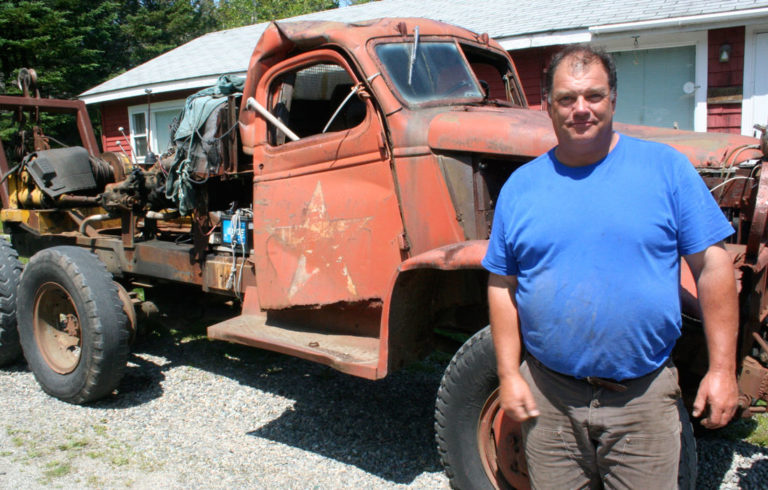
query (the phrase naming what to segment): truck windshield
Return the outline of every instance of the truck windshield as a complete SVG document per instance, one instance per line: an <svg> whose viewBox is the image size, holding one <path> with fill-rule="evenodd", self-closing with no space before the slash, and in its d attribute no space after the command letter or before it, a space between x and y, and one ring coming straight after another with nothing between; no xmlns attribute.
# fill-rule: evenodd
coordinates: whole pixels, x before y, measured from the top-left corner
<svg viewBox="0 0 768 490"><path fill-rule="evenodd" d="M376 46L376 53L384 66L389 78L401 95L408 103L417 104L428 102L466 98L482 98L483 94L459 50L453 42L419 42L417 43L389 43Z"/></svg>

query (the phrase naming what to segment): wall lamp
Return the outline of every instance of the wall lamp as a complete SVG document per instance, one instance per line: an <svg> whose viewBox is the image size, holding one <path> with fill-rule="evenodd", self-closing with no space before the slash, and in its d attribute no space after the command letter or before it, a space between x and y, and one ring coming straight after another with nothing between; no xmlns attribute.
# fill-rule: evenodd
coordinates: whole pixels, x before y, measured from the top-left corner
<svg viewBox="0 0 768 490"><path fill-rule="evenodd" d="M719 55L719 63L725 63L729 62L732 50L732 46L728 43L725 43L720 46Z"/></svg>

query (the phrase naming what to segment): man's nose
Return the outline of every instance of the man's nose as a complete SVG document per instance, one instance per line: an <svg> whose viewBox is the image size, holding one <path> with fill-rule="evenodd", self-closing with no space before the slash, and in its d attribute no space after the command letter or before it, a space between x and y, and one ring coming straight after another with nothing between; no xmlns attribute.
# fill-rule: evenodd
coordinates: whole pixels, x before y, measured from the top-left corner
<svg viewBox="0 0 768 490"><path fill-rule="evenodd" d="M579 95L576 100L575 104L574 105L574 111L579 112L583 112L588 110L589 105L584 96L583 95Z"/></svg>

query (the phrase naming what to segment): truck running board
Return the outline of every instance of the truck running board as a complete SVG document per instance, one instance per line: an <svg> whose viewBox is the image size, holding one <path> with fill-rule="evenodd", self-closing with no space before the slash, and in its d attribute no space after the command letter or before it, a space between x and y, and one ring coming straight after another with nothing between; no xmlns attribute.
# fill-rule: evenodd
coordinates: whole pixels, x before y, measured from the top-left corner
<svg viewBox="0 0 768 490"><path fill-rule="evenodd" d="M210 339L227 341L278 352L298 357L326 365L345 373L372 380L382 378L376 373L379 355L379 338L318 332L292 325L281 324L269 319L263 314L244 314L210 326L207 330L207 334Z"/></svg>

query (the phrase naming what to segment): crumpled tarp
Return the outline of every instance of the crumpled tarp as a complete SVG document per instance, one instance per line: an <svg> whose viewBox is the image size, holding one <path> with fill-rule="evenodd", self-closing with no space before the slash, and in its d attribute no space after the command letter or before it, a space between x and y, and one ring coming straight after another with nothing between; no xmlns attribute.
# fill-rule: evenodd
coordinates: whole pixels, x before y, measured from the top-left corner
<svg viewBox="0 0 768 490"><path fill-rule="evenodd" d="M227 95L241 95L245 81L243 77L224 75L218 78L217 85L202 90L188 97L180 117L179 125L174 136L176 147L175 157L167 177L165 191L166 197L176 203L182 216L190 214L195 207L196 199L195 185L204 182L195 180L192 174L192 169L196 168L198 159L206 157L205 147L210 146L214 139L212 135L208 133L201 134L200 130L214 111L227 101ZM211 138L210 142L203 138Z"/></svg>

